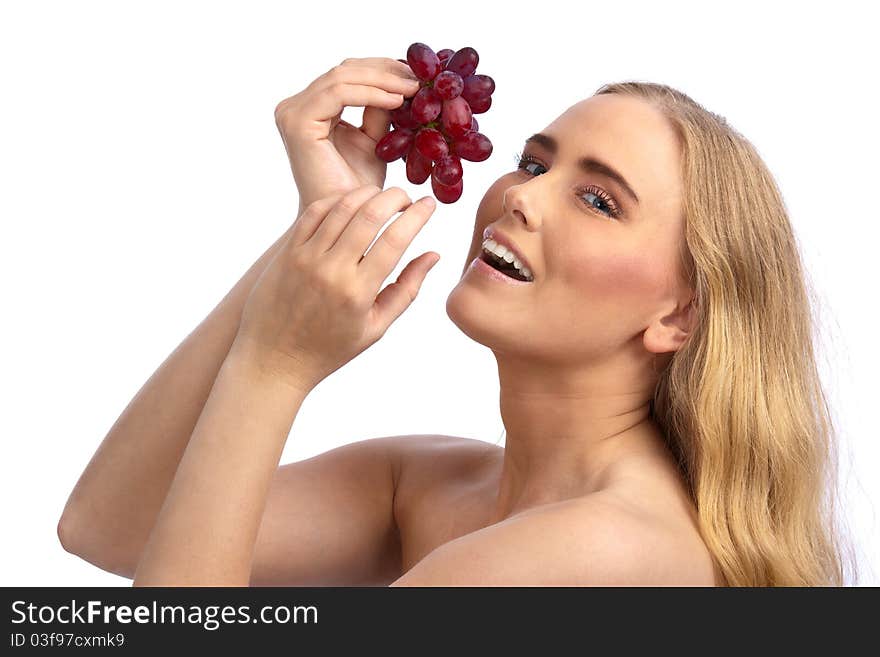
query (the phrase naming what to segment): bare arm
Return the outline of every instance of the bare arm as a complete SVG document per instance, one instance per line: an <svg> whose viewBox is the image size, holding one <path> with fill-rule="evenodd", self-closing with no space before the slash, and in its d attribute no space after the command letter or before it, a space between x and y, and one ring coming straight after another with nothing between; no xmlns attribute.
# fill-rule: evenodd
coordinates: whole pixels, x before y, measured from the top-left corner
<svg viewBox="0 0 880 657"><path fill-rule="evenodd" d="M137 568L134 586L178 586L249 585L257 538L270 487L295 416L310 389L261 371L252 358L234 345L222 366L182 459Z"/></svg>
<svg viewBox="0 0 880 657"><path fill-rule="evenodd" d="M166 359L141 388L116 421L98 448L69 497L58 525L58 535L65 549L110 572L131 577L173 479L179 463L220 368L229 351L238 329L243 306L254 284L291 232L289 228L248 270L213 310Z"/></svg>

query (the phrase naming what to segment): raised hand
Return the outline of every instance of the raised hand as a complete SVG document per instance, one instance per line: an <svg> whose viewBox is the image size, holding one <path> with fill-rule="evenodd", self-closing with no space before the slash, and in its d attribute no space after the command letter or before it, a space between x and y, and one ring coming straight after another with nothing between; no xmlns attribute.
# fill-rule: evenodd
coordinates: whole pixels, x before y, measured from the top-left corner
<svg viewBox="0 0 880 657"><path fill-rule="evenodd" d="M314 201L297 219L290 236L255 285L246 302L233 348L240 347L264 369L284 378L307 391L381 338L387 329L415 299L427 273L440 258L435 252L426 252L408 263L395 282L380 290L382 284L396 266L406 249L433 213L436 206L432 198L426 197L413 204L405 191L395 186L382 192L377 186L367 185L346 193ZM388 218L402 210L401 214L375 239Z"/></svg>
<svg viewBox="0 0 880 657"><path fill-rule="evenodd" d="M284 143L300 198L301 210L312 202L337 194L342 194L364 185L374 185L380 188L384 185L387 165L374 154L376 143L387 133L391 122L390 111L402 105L404 98L414 96L421 86L408 65L391 58L346 59L312 82L305 90L280 102L275 109L275 121ZM364 107L362 126L356 127L340 119L345 106Z"/></svg>

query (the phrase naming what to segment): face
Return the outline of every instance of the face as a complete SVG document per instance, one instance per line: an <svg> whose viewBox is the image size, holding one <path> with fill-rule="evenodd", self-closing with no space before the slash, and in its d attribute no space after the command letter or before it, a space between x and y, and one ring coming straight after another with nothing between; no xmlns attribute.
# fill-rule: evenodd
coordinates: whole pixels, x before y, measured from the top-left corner
<svg viewBox="0 0 880 657"><path fill-rule="evenodd" d="M614 94L592 96L569 109L539 133L549 138L525 144L520 166L501 176L487 191L478 209L472 242L462 277L447 299L447 315L465 334L496 351L557 362L594 362L614 356L626 345L647 343L643 335L650 326L664 331L667 316L689 300L678 255L683 239L681 161L677 135L664 116L645 101ZM525 258L535 280L514 285L488 276L470 264L482 254L483 232L488 226L505 235ZM669 334L651 347L660 352L677 348Z"/></svg>

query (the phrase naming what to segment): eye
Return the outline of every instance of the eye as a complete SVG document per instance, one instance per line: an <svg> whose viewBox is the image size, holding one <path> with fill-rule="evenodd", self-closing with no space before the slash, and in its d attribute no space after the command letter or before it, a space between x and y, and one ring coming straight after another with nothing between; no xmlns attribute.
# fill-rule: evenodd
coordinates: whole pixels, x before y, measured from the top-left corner
<svg viewBox="0 0 880 657"><path fill-rule="evenodd" d="M591 197L593 198L585 201L588 205L612 218L618 218L620 214L615 204L613 199L602 190L591 185L579 191L580 191L580 198ZM597 202L599 205L592 205ZM599 206L604 206L604 209Z"/></svg>
<svg viewBox="0 0 880 657"><path fill-rule="evenodd" d="M578 190L579 199L591 209L613 219L618 219L621 213L619 207L613 198L606 192L600 188L594 185L589 185ZM532 156L527 154L517 153L515 156L515 163L518 169L532 175L537 175L528 169L533 166L543 168L546 172L547 168L541 162Z"/></svg>
<svg viewBox="0 0 880 657"><path fill-rule="evenodd" d="M518 169L526 170L527 172L527 167L531 165L536 165L546 169L546 167L536 159L529 155L525 155L518 152L515 156L515 163Z"/></svg>

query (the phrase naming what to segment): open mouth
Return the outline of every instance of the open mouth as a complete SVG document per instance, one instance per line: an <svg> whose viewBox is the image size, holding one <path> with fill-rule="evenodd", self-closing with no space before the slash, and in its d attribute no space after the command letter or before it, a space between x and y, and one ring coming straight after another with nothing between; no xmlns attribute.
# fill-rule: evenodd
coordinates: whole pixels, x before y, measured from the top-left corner
<svg viewBox="0 0 880 657"><path fill-rule="evenodd" d="M508 263L507 261L493 253L488 252L483 248L480 255L480 259L501 273L519 281L529 282L532 280L525 277L515 266L512 262Z"/></svg>

